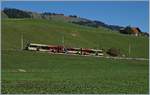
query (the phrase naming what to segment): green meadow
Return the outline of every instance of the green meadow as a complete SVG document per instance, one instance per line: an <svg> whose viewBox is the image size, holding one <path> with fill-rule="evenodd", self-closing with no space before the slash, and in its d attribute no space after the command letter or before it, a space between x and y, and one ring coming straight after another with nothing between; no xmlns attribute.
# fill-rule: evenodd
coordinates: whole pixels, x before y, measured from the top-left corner
<svg viewBox="0 0 150 95"><path fill-rule="evenodd" d="M24 47L28 41L29 42L47 44L62 45L62 37L64 37L66 46L76 47L99 48L103 48L106 50L112 47L119 48L123 54L124 54L128 57L148 58L149 48L149 39L146 37L137 37L126 35L121 34L102 27L96 28L92 28L73 24L61 21L53 20L45 20L23 19L18 20L16 19L8 19L6 20L2 20L2 30L1 34L2 36L1 40L2 50L1 74L2 80L2 88L1 92L6 94L11 93L15 94L18 93L25 93L29 94L34 93L38 94L51 93L66 93L70 94L73 93L77 94L81 93L92 94L104 94L111 93L115 94L119 93L134 94L136 93L141 94L141 93L148 94L149 90L149 70L149 66L148 61L131 60L126 60L110 59L95 57L74 56L68 55L55 55L47 53L26 51L20 50L21 46L21 36L23 33L24 43ZM131 46L131 55L128 54L128 49L129 43Z"/></svg>

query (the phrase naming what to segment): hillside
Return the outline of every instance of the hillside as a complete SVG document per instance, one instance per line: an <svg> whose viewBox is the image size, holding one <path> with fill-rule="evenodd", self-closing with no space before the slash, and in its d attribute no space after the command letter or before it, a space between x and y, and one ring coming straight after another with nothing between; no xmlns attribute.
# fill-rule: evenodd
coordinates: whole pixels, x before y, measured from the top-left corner
<svg viewBox="0 0 150 95"><path fill-rule="evenodd" d="M21 35L23 32L24 42L24 46L25 46L27 42L31 42L45 44L62 44L62 39L64 36L65 42L65 46L77 47L96 48L103 48L106 50L112 47L120 49L123 55L124 54L130 57L137 57L148 58L148 45L148 37L139 37L124 35L116 32L112 32L112 30L102 27L95 28L78 25L59 20L51 19L53 20L48 20L38 19L40 20L34 19L3 19L2 22L2 50L5 50L20 49L21 39ZM131 53L129 56L128 51L129 43L131 46Z"/></svg>
<svg viewBox="0 0 150 95"><path fill-rule="evenodd" d="M113 25L107 24L101 21L97 20L92 20L85 18L80 17L76 15L67 15L60 13L56 13L46 12L40 13L31 11L27 11L13 8L4 8L1 12L2 18L18 18L22 19L26 18L30 19L28 18L33 19L38 19L53 20L62 21L76 24L84 26L92 27L96 28L101 27L106 28L112 30L116 32L123 33L121 32L119 31L125 28L129 26L124 27L124 26L117 25ZM144 36L149 37L149 33L141 31L137 26L136 26L140 31L141 36ZM125 33L125 34L129 34L127 33L129 32Z"/></svg>
<svg viewBox="0 0 150 95"><path fill-rule="evenodd" d="M122 26L114 25L105 24L105 23L101 21L96 21L95 19L95 21L88 19L84 18L74 15L69 15L67 16L63 14L55 13L48 12L40 13L30 11L26 11L18 9L12 8L4 8L4 10L2 10L2 14L4 14L9 18L25 18L40 19L44 19L48 20L52 19L60 21L60 20L63 21L64 21L77 24L81 24L82 22L82 25L92 27L104 27L112 30L116 30L118 31L122 28L123 28Z"/></svg>

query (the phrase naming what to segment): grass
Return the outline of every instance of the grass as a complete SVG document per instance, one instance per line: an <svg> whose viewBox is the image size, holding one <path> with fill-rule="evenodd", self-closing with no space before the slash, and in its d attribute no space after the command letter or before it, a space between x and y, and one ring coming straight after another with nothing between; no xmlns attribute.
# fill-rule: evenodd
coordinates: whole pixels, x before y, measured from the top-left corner
<svg viewBox="0 0 150 95"><path fill-rule="evenodd" d="M89 57L71 56L63 55L53 55L42 53L30 52L22 51L18 52L10 51L3 51L2 54L2 93L148 93L148 61L125 60L120 60L108 59ZM21 72L17 69L22 69L27 71L25 72Z"/></svg>
<svg viewBox="0 0 150 95"><path fill-rule="evenodd" d="M106 59L102 58L88 57L75 56L59 55L51 55L47 53L32 52L24 51L20 51L21 37L22 32L24 36L24 45L28 42L40 43L47 44L62 44L61 40L64 35L65 41L65 45L75 47L98 48L102 48L107 49L113 47L120 48L122 53L130 57L137 57L148 58L148 53L149 49L148 44L149 40L145 37L138 37L123 35L101 27L99 28L93 28L81 26L65 22L54 20L48 20L50 21L43 20L19 19L21 20L13 19L8 19L6 20L2 20L2 60L1 64L2 68L1 70L2 82L2 93L12 93L16 94L21 93L23 94L28 93L28 94L35 93L79 93L91 93L95 94L102 93L115 93L113 94L122 93L133 93L131 94L139 93L137 94L143 93L145 94L149 92L148 87L149 80L148 79L148 74L149 67L148 61L124 60ZM128 55L128 48L129 42L131 45L131 55ZM26 71L26 72L19 71L20 68Z"/></svg>
<svg viewBox="0 0 150 95"><path fill-rule="evenodd" d="M10 20L2 20L2 49L20 49L21 37L22 32L24 36L24 44L25 46L27 42L41 43L46 44L57 44L61 45L63 36L64 36L66 46L77 47L96 48L103 48L106 50L111 47L118 48L121 50L122 54L125 54L126 56L133 57L137 57L148 58L149 53L148 52L149 47L148 44L149 42L148 37L137 37L124 35L116 32L110 32L112 31L105 28L94 28L86 27L69 23L65 22L56 21L50 20L49 21L45 20L33 20L29 19L21 20L14 20L8 19ZM129 48L129 43L131 46L131 53L129 56L128 52Z"/></svg>

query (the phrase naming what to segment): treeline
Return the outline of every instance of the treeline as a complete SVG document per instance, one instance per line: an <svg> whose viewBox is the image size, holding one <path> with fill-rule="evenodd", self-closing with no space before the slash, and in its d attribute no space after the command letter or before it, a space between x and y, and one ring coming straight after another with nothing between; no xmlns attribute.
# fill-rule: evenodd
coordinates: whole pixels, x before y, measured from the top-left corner
<svg viewBox="0 0 150 95"><path fill-rule="evenodd" d="M100 26L98 25L92 21L79 21L77 22L71 22L73 23L81 25L93 27L98 28Z"/></svg>
<svg viewBox="0 0 150 95"><path fill-rule="evenodd" d="M79 16L73 15L69 15L69 17L77 18Z"/></svg>
<svg viewBox="0 0 150 95"><path fill-rule="evenodd" d="M64 16L64 14L59 14L55 13L45 12L40 14L40 13L33 12L25 11L13 8L4 8L4 11L3 9L2 13L4 17L5 15L9 18L30 18L43 19L48 19L49 18L50 20L50 16L55 15L59 15Z"/></svg>
<svg viewBox="0 0 150 95"><path fill-rule="evenodd" d="M3 11L8 17L9 18L31 18L31 15L30 14L26 12L21 10L15 9L11 8L13 9L7 8L6 7Z"/></svg>
<svg viewBox="0 0 150 95"><path fill-rule="evenodd" d="M42 15L59 15L64 16L64 14L60 14L47 12L43 12L45 13L42 13Z"/></svg>
<svg viewBox="0 0 150 95"><path fill-rule="evenodd" d="M81 25L93 27L97 28L100 27L104 27L109 29L119 31L122 27L123 29L123 27L115 25L108 25L100 21L89 21L91 20L87 21L89 20L85 21L71 22L73 23Z"/></svg>

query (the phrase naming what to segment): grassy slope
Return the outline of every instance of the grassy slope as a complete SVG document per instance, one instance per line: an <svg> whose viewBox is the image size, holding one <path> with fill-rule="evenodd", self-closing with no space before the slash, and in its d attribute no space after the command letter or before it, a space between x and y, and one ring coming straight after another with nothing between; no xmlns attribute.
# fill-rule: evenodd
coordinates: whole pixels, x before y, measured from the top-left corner
<svg viewBox="0 0 150 95"><path fill-rule="evenodd" d="M148 61L139 61L131 60L133 61L121 60L117 60L87 57L55 55L51 55L43 53L39 53L22 51L8 51L11 49L20 49L20 42L21 32L25 33L24 34L24 38L36 43L55 44L61 44L61 39L63 34L65 37L65 43L70 46L83 47L98 47L96 43L100 43L103 48L116 47L120 47L125 53L127 50L127 46L129 38L132 44L132 48L135 49L132 53L131 51L133 57L148 57L148 39L141 37L137 38L137 37L126 36L113 32L108 32L108 30L102 28L100 29L96 29L87 27L83 27L76 25L63 22L52 21L38 20L6 20L2 22L2 49L6 49L2 53L2 93L148 93ZM19 72L18 69L23 69L28 72ZM71 36L76 33L75 37ZM143 50L139 49L143 47Z"/></svg>
<svg viewBox="0 0 150 95"><path fill-rule="evenodd" d="M128 56L128 48L129 42L131 45L131 57L139 57L148 58L148 38L142 37L138 37L123 35L115 32L111 32L111 31L104 28L96 29L94 28L84 27L77 25L72 24L65 22L54 21L38 20L4 20L6 21L2 21L2 49L20 49L20 47L21 31L24 35L25 43L28 41L35 42L35 43L52 44L62 44L62 42L61 42L63 35L65 38L65 45L74 47L101 48L105 48L105 49L113 47L120 48L123 53L127 56ZM74 35L76 36L71 36Z"/></svg>

